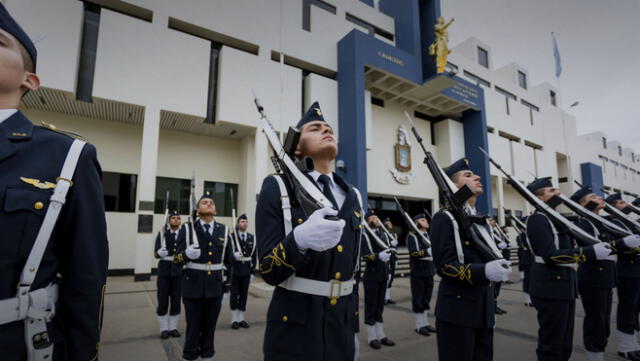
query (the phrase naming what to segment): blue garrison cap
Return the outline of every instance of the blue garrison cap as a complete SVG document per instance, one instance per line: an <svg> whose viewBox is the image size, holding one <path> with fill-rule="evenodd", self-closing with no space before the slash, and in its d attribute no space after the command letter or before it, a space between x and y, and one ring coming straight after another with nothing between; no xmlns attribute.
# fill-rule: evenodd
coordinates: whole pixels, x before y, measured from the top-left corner
<svg viewBox="0 0 640 361"><path fill-rule="evenodd" d="M450 177L456 173L460 171L466 170L470 170L469 166L469 162L467 158L463 158L458 160L449 166L445 171L446 174Z"/></svg>
<svg viewBox="0 0 640 361"><path fill-rule="evenodd" d="M640 206L640 198L638 198L636 199L631 203L635 206Z"/></svg>
<svg viewBox="0 0 640 361"><path fill-rule="evenodd" d="M309 122L316 121L320 121L325 122L323 115L318 102L316 100L311 106L304 114L296 126L299 129Z"/></svg>
<svg viewBox="0 0 640 361"><path fill-rule="evenodd" d="M587 195L593 193L593 189L592 191L591 187L582 187L571 196L570 199L576 202L579 202L581 198L582 198Z"/></svg>
<svg viewBox="0 0 640 361"><path fill-rule="evenodd" d="M169 217L176 216L180 216L179 212L177 210L173 210L169 212Z"/></svg>
<svg viewBox="0 0 640 361"><path fill-rule="evenodd" d="M415 221L419 220L417 219L425 218L426 220L426 217L424 213L418 213L420 214L416 214L412 219Z"/></svg>
<svg viewBox="0 0 640 361"><path fill-rule="evenodd" d="M391 222L391 221L389 217L385 217L383 221L383 223L390 222Z"/></svg>
<svg viewBox="0 0 640 361"><path fill-rule="evenodd" d="M537 178L526 187L530 190L529 191L533 192L539 189L547 187L552 187L551 178L552 177L545 177L543 178Z"/></svg>
<svg viewBox="0 0 640 361"><path fill-rule="evenodd" d="M366 220L370 217L376 215L374 211L372 210L374 209L368 209L366 213L365 214L365 220Z"/></svg>
<svg viewBox="0 0 640 361"><path fill-rule="evenodd" d="M5 7L1 2L0 4L0 29L2 29L13 36L25 49L29 55L35 67L36 63L37 56L37 52L35 46L29 37L13 18L8 12Z"/></svg>
<svg viewBox="0 0 640 361"><path fill-rule="evenodd" d="M247 216L245 215L247 214L243 214L238 217L238 221L241 220L248 220Z"/></svg>
<svg viewBox="0 0 640 361"><path fill-rule="evenodd" d="M617 192L610 195L606 198L606 202L610 204L612 204L616 201L622 200L621 193Z"/></svg>
<svg viewBox="0 0 640 361"><path fill-rule="evenodd" d="M198 202L202 200L203 199L207 199L205 198L212 199L213 201L213 197L210 192L208 192L208 191L204 193L200 198Z"/></svg>

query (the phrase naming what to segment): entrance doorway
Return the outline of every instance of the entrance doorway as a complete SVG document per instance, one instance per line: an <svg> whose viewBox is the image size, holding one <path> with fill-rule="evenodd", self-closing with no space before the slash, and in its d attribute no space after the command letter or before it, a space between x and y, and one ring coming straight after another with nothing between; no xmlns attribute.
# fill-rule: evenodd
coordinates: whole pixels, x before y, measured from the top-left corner
<svg viewBox="0 0 640 361"><path fill-rule="evenodd" d="M409 231L409 229L399 211L393 198L383 197L378 197L370 195L368 199L368 207L379 217L381 221L388 217L393 225L393 231L398 235L399 247L406 247L406 237ZM405 211L412 217L419 213L423 213L432 209L432 200L410 200L399 198L398 199ZM428 215L429 222L431 220Z"/></svg>

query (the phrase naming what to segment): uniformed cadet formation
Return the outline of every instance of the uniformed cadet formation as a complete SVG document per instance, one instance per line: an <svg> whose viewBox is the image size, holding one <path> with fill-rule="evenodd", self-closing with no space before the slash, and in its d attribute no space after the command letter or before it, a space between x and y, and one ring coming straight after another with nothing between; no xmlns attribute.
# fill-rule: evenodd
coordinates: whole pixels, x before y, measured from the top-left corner
<svg viewBox="0 0 640 361"><path fill-rule="evenodd" d="M287 150L263 127L278 158L277 174L265 178L256 207L256 238L247 232L248 218L242 214L231 228L217 222L215 201L208 193L193 202L191 219L183 224L177 211L169 212L156 240L158 315L161 339L181 336L177 328L182 302L187 325L182 358L186 360L213 360L216 324L224 300L228 296L233 330L250 327L245 317L248 289L256 267L264 280L275 287L266 317L263 351L265 361L357 361L360 347L357 336L362 318L368 346L375 350L396 345L384 328L384 305L393 303L390 294L397 254L398 238L389 219L382 221L362 203L362 194L330 169L339 149L331 127L324 119L319 104L315 102L293 129ZM0 3L0 205L0 226L4 231L0 249L0 339L1 360L95 360L98 353L108 254L100 170L94 147L72 133L61 132L51 125L35 126L17 109L24 93L38 89L35 46ZM568 198L561 195L548 178L538 178L526 187L512 185L537 211L524 218L509 217L515 232L525 305L533 307L538 314L538 345L535 351L539 360L569 360L572 353L576 298L580 297L585 313L582 340L588 361L601 360L610 335L613 289L617 290L616 328L620 358L640 361L638 313L640 300L640 229L638 204L626 204L617 193L603 199L584 186ZM492 219L477 213L475 203L485 187L464 158L434 176L445 195L452 191L465 195L457 209L452 201L432 216L423 213L405 217L409 231L406 241L410 257L410 281L416 337L435 335L440 361L492 360L495 315L505 313L497 304L500 284L509 280L511 244L506 232ZM435 322L429 321L435 273L441 278L435 303ZM578 215L571 220L553 210L563 202ZM269 122L261 105L256 101L263 122ZM364 304L364 318L359 313L359 305Z"/></svg>

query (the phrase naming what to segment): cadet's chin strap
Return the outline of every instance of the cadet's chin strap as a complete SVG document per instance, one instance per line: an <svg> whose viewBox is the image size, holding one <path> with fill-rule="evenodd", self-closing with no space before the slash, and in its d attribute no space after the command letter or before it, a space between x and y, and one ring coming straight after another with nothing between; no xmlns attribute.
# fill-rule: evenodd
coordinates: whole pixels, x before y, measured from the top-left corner
<svg viewBox="0 0 640 361"><path fill-rule="evenodd" d="M61 209L65 203L68 190L73 184L72 180L81 151L86 143L75 139L69 150L52 195L42 224L21 274L17 297L12 300L17 300L17 308L12 321L25 320L25 339L28 352L28 361L52 360L53 344L49 338L46 326L46 322L51 320L55 313L55 303L57 299L57 285L51 284L45 288L30 291ZM12 299L0 301L0 303L10 301L11 303ZM2 323L6 321L3 316ZM4 313L4 309L0 307Z"/></svg>

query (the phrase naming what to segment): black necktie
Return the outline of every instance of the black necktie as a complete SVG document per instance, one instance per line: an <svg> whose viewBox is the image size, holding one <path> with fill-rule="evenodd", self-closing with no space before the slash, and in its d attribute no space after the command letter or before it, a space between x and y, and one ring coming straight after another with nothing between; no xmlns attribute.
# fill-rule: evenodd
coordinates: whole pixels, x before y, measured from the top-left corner
<svg viewBox="0 0 640 361"><path fill-rule="evenodd" d="M319 183L323 184L323 193L336 209L339 209L337 203L337 202L331 191L330 186L330 178L326 175L323 174L319 176L318 181Z"/></svg>
<svg viewBox="0 0 640 361"><path fill-rule="evenodd" d="M210 235L210 234L209 230L211 226L209 225L211 224L204 224L204 227L207 234Z"/></svg>
<svg viewBox="0 0 640 361"><path fill-rule="evenodd" d="M243 233L241 236L241 242L244 243L245 241L245 236Z"/></svg>

